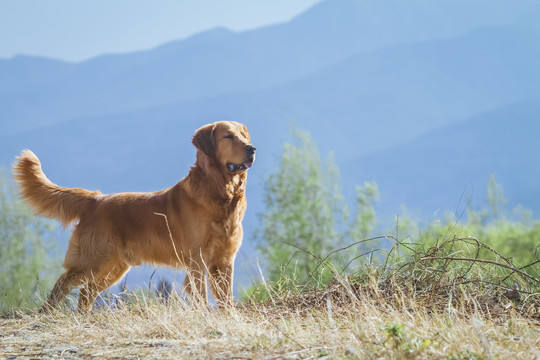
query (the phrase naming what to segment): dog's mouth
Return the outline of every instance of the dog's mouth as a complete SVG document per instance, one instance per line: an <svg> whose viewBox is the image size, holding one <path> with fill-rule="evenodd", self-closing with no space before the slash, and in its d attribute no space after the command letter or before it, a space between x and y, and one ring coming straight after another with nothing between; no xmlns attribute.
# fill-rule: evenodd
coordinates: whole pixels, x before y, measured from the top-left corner
<svg viewBox="0 0 540 360"><path fill-rule="evenodd" d="M241 164L239 164L227 163L227 169L231 172L236 172L246 170L252 167L253 163L253 161L248 161Z"/></svg>

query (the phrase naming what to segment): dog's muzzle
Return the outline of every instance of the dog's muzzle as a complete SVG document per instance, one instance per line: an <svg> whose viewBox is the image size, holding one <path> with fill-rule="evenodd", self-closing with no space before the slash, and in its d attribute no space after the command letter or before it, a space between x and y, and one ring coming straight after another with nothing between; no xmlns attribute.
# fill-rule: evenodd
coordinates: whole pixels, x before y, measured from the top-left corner
<svg viewBox="0 0 540 360"><path fill-rule="evenodd" d="M241 164L237 164L229 163L228 162L227 167L230 172L235 172L239 171L246 170L252 167L253 164L255 159L255 154L256 148L252 145L247 145L246 148L246 161Z"/></svg>

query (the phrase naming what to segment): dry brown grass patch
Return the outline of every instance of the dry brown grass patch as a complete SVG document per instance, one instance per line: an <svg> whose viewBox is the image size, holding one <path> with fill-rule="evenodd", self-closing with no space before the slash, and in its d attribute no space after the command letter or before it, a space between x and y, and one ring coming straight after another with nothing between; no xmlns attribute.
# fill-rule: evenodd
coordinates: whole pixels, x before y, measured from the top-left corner
<svg viewBox="0 0 540 360"><path fill-rule="evenodd" d="M141 302L118 309L100 309L84 315L65 310L45 315L33 313L18 315L0 320L0 358L147 358L272 359L345 358L349 359L408 358L486 359L491 358L533 359L540 357L540 328L537 320L524 317L512 309L496 316L479 306L471 311L468 307L454 308L448 313L411 301L406 306L363 295L353 300L341 301L330 292L320 293L310 299L280 299L280 304L274 305L267 302L247 304L225 311L195 309L176 298L167 305L152 301Z"/></svg>

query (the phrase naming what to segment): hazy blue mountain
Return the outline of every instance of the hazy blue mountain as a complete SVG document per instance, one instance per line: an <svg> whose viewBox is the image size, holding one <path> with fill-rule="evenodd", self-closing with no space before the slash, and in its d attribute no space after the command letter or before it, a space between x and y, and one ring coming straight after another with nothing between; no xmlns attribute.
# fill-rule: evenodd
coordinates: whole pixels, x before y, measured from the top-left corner
<svg viewBox="0 0 540 360"><path fill-rule="evenodd" d="M367 180L376 180L381 190L381 203L380 210L387 215L398 214L402 203L415 214L427 219L437 216L442 219L444 211L459 212L466 208L468 200L472 199L472 209L487 205L483 202L487 197L486 189L490 174L494 174L497 182L503 185L510 208L520 204L532 210L537 217L540 213L540 169L538 158L540 151L540 97L529 101L503 107L462 122L442 127L427 133L410 142L342 164L341 168L347 186Z"/></svg>
<svg viewBox="0 0 540 360"><path fill-rule="evenodd" d="M3 98L11 93L20 91L21 100L23 100L24 92L29 91L35 87L63 77L73 69L76 68L76 65L62 61L40 57L36 57L19 55L7 60L0 59L0 94L3 103L7 103L7 99Z"/></svg>
<svg viewBox="0 0 540 360"><path fill-rule="evenodd" d="M540 10L538 2L531 0L521 0L519 5L500 0L495 1L481 0L471 3L465 0L436 2L424 0L401 1L329 0L318 4L290 22L240 33L232 33L224 29L218 29L147 51L121 55L107 55L76 64L66 64L41 76L41 81L30 81L26 87L20 79L27 78L29 73L20 66L18 59L0 61L0 74L9 74L10 81L6 88L11 90L0 95L0 117L4 122L2 131L11 132L78 118L132 110L157 105L213 97L230 93L258 90L304 76L355 54L368 52L402 43L422 42L427 40L454 37L475 28L488 25L511 26L534 26L532 22L523 21L532 11ZM49 59L42 64L36 64L34 68L42 67L45 72Z"/></svg>
<svg viewBox="0 0 540 360"><path fill-rule="evenodd" d="M291 118L295 118L298 125L312 132L323 153L333 150L340 161L346 161L414 139L429 130L506 105L540 96L540 42L527 33L502 29L482 29L455 39L395 47L367 54L357 55L302 78L262 90L224 95L218 97L80 119L20 133L0 135L0 164L9 164L22 148L28 148L52 162L48 170L62 185L101 188L104 192L156 190L173 184L185 174L195 156L190 140L195 129L206 123L224 119L235 120L246 123L259 150L258 170L269 170L291 124ZM262 183L253 187L262 189Z"/></svg>
<svg viewBox="0 0 540 360"><path fill-rule="evenodd" d="M409 45L402 45L367 54L356 55L301 79L263 91L259 101L266 98L281 106L289 116L296 117L303 126L311 130L325 151L334 149L339 157L345 158L385 148L392 144L409 140L428 130L507 104L540 96L540 68L536 64L540 63L540 38L523 31L498 28L485 28L454 39Z"/></svg>

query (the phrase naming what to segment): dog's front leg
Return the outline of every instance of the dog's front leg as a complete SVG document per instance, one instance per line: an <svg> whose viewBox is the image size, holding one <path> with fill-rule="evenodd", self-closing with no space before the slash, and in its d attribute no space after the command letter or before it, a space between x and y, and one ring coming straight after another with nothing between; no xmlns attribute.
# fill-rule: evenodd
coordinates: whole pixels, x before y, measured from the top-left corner
<svg viewBox="0 0 540 360"><path fill-rule="evenodd" d="M196 305L207 306L208 302L207 287L207 279L206 275L207 271L206 266L192 260L189 268L186 273L183 287L184 291L188 296L192 304Z"/></svg>
<svg viewBox="0 0 540 360"><path fill-rule="evenodd" d="M212 264L209 269L210 280L210 284L213 296L217 300L220 307L224 307L233 306L233 284L234 262L227 264Z"/></svg>

